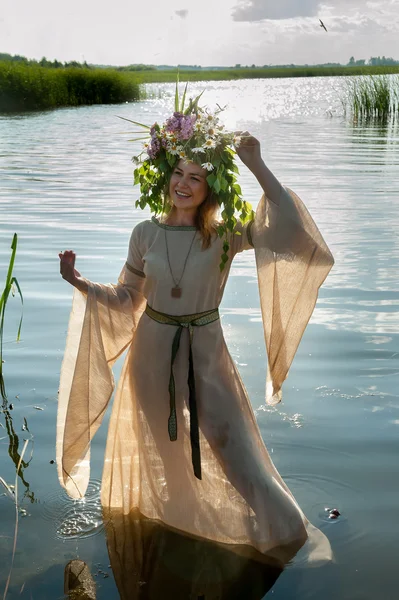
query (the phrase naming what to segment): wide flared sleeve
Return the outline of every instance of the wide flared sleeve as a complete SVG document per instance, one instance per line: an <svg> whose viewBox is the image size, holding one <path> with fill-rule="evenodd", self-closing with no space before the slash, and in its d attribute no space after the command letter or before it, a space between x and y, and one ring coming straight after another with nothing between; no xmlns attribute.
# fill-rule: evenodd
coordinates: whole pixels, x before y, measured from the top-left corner
<svg viewBox="0 0 399 600"><path fill-rule="evenodd" d="M69 323L65 353L61 369L57 421L57 461L59 480L70 497L77 499L85 496L90 474L90 443L101 423L114 388L114 379L111 367L132 341L136 327L145 307L145 299L143 291L145 279L140 249L140 225L134 229L130 240L128 257L119 277L118 284L102 284L89 281L87 295L75 290Z"/></svg>
<svg viewBox="0 0 399 600"><path fill-rule="evenodd" d="M280 196L277 204L263 195L257 207L255 219L250 229L249 239L255 250L261 309L268 360L268 366L266 384L266 402L271 405L280 402L282 397L281 387L288 374L289 369L303 334L311 316L317 300L318 292L334 263L332 255L314 221L300 198L290 188L280 187Z"/></svg>
<svg viewBox="0 0 399 600"><path fill-rule="evenodd" d="M314 221L300 198L289 188L281 186L279 197L272 200L263 195L257 207L255 219L241 227L239 236L234 236L234 253L253 247L255 251L262 317L268 361L266 384L266 403L273 405L281 401L282 397L281 387L288 374L289 369L303 334L310 319L318 297L318 291L328 274L334 263L332 255Z"/></svg>

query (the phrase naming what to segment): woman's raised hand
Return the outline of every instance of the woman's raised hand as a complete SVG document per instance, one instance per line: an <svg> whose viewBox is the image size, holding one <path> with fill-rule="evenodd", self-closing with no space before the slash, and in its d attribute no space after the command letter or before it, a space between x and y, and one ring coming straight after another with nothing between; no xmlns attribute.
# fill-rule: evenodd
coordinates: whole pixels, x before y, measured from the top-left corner
<svg viewBox="0 0 399 600"><path fill-rule="evenodd" d="M71 250L67 250L59 253L60 263L60 272L63 279L69 282L69 283L77 288L78 280L82 275L75 269L76 254Z"/></svg>
<svg viewBox="0 0 399 600"><path fill-rule="evenodd" d="M240 139L240 143L235 148L237 154L244 164L251 170L257 167L260 161L262 161L261 155L260 142L253 136L247 131L238 131L234 134Z"/></svg>

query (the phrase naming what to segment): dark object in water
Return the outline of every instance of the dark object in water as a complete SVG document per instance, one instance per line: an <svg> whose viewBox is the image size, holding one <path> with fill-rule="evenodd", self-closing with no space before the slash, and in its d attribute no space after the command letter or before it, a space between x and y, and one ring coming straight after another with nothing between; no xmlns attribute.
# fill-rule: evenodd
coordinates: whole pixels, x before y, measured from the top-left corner
<svg viewBox="0 0 399 600"><path fill-rule="evenodd" d="M65 566L64 577L64 593L68 595L69 600L96 600L96 591L95 584L87 564L80 560L72 560Z"/></svg>

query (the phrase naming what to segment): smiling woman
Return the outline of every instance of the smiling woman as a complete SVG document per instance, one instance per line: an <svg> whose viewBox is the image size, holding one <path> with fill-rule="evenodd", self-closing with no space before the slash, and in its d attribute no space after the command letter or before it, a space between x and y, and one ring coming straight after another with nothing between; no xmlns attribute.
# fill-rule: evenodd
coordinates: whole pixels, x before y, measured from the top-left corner
<svg viewBox="0 0 399 600"><path fill-rule="evenodd" d="M255 248L264 329L268 355L267 401L271 404L281 401L281 388L315 304L319 288L333 265L333 258L313 220L298 197L280 184L262 161L259 141L248 132L225 133L218 117L198 107L198 101L190 101L187 111L177 97L174 115L162 126L148 128L150 139L137 166L142 202L158 209L157 216L139 223L132 232L127 258L116 286L92 283L75 270L75 254L71 251L60 254L61 275L76 288L61 376L57 430L57 458L60 482L72 498L83 498L88 484L90 442L100 425L114 387L111 366L124 350L128 351L114 401L106 447L101 497L105 519L111 524L119 518L137 513L191 538L225 545L226 550L282 566L307 542L309 560L332 557L327 539L309 523L272 461L261 436L248 396L224 338L218 311L232 262L238 253ZM252 219L250 209L240 218L233 209L244 204L233 176L236 153L256 178L265 192ZM210 239L206 245L200 214L206 210ZM211 173L203 166L210 162ZM220 206L222 218L216 217Z"/></svg>
<svg viewBox="0 0 399 600"><path fill-rule="evenodd" d="M208 194L209 188L206 180L207 174L206 170L194 163L188 163L181 158L172 173L170 181L168 198L172 205L172 208L167 218L167 223L173 225L194 225L196 216L199 208L204 202ZM215 212L218 205L216 201L214 204ZM178 217L181 222L177 222L177 215Z"/></svg>

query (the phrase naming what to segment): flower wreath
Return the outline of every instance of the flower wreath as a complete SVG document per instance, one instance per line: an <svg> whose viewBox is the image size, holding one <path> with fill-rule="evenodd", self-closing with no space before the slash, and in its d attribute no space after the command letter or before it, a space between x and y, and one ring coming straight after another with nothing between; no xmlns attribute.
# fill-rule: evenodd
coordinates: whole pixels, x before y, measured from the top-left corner
<svg viewBox="0 0 399 600"><path fill-rule="evenodd" d="M120 117L143 129L132 133L145 134L130 141L146 140L142 152L131 159L137 166L134 171L134 185L140 184L140 197L135 204L143 210L147 205L157 215L167 211L165 191L174 168L180 159L197 163L209 172L206 180L210 188L216 195L221 211L222 222L217 225L217 233L224 240L220 266L222 271L228 259L228 232L233 232L238 219L244 224L255 217L251 204L242 199L242 193L236 177L239 171L234 159L236 153L234 149L240 145L241 137L226 131L218 116L224 109L220 107L213 113L206 108L201 108L198 103L203 92L194 99L190 99L187 108L185 108L187 84L180 102L177 81L175 97L175 112L160 126L157 122L150 126Z"/></svg>

